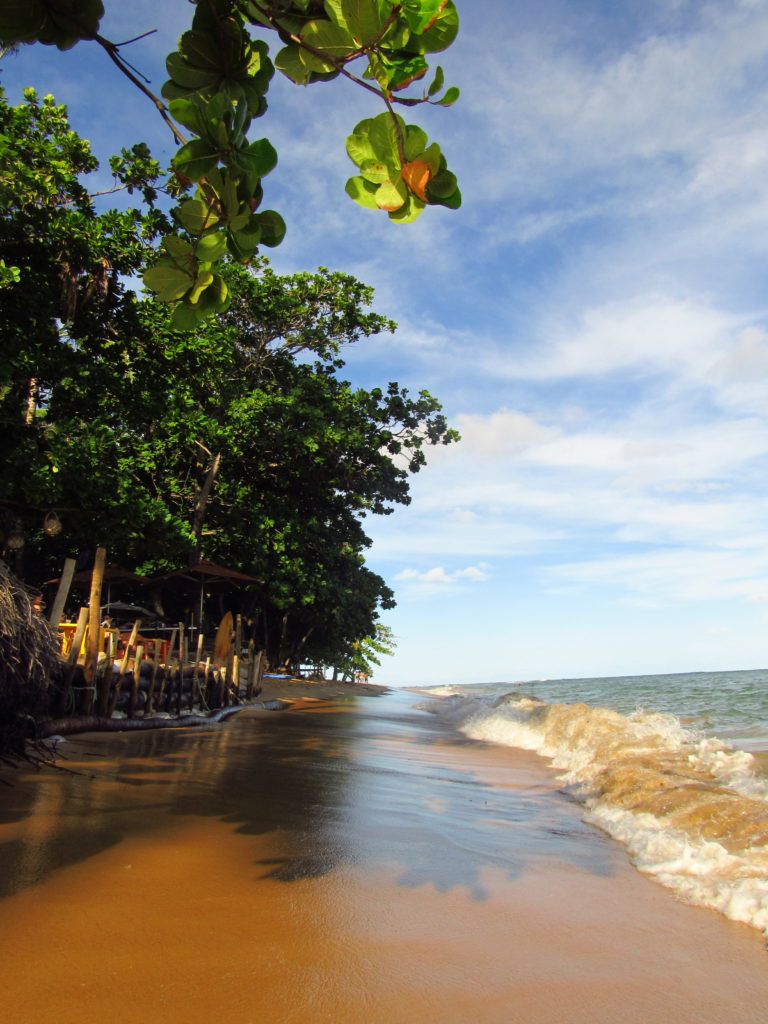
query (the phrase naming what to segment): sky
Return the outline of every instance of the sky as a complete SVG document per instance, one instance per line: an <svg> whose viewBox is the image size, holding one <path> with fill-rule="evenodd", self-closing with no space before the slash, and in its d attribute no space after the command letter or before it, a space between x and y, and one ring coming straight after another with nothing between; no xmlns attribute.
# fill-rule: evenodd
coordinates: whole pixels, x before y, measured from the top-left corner
<svg viewBox="0 0 768 1024"><path fill-rule="evenodd" d="M280 274L323 266L352 273L375 288L375 308L399 322L398 333L360 342L346 351L345 375L358 386L381 386L392 380L435 396L463 441L428 452L428 466L411 479L412 504L368 521L368 564L396 590L397 608L382 615L399 641L376 675L377 682L410 685L759 668L768 664L768 45L768 0L579 0L458 0L463 27L455 44L437 59L462 96L454 108L424 107L405 112L440 144L463 189L461 210L429 209L411 226L352 204L342 189L354 171L343 145L358 120L379 113L374 98L346 81L303 88L276 75L269 92L270 109L250 134L271 138L280 164L265 181L265 206L280 210L289 225L286 241L269 255ZM144 139L162 162L175 150L160 117L98 49L82 45L67 53L36 45L3 60L0 81L14 103L26 84L54 94L103 161L121 146ZM154 27L158 33L130 46L130 59L160 90L164 57L189 21L188 3L108 0L103 34L117 43Z"/></svg>

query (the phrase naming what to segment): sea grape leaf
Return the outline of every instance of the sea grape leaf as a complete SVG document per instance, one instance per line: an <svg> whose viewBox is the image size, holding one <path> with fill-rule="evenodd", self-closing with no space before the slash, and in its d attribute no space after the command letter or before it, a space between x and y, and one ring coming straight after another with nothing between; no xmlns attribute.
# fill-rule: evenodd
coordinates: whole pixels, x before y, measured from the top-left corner
<svg viewBox="0 0 768 1024"><path fill-rule="evenodd" d="M303 42L326 55L332 60L326 60L321 57L302 48L300 54L302 62L312 71L325 72L336 70L337 65L333 60L340 60L354 52L358 47L348 31L330 21L318 20L307 22L301 31L301 38Z"/></svg>
<svg viewBox="0 0 768 1024"><path fill-rule="evenodd" d="M213 209L206 203L198 199L188 199L178 208L178 217L184 227L194 235L200 235L203 230L216 224L220 220Z"/></svg>
<svg viewBox="0 0 768 1024"><path fill-rule="evenodd" d="M426 190L430 198L439 199L445 199L452 195L456 191L458 184L456 176L451 172L447 170L443 170L428 182Z"/></svg>
<svg viewBox="0 0 768 1024"><path fill-rule="evenodd" d="M300 56L299 48L295 45L286 45L276 54L274 64L283 74L295 83L302 85L307 84L311 72Z"/></svg>
<svg viewBox="0 0 768 1024"><path fill-rule="evenodd" d="M408 191L404 182L400 181L393 182L388 180L380 185L377 190L375 195L377 208L391 211L399 209L405 202L408 196Z"/></svg>
<svg viewBox="0 0 768 1024"><path fill-rule="evenodd" d="M359 46L363 46L376 38L380 32L384 22L379 10L376 0L341 0L340 6L345 28Z"/></svg>
<svg viewBox="0 0 768 1024"><path fill-rule="evenodd" d="M447 48L455 40L459 27L459 18L457 9L452 0L448 1L426 30L419 33L413 33L403 48L410 52L438 52Z"/></svg>
<svg viewBox="0 0 768 1024"><path fill-rule="evenodd" d="M366 180L372 183L380 184L389 179L389 171L387 167L383 162L375 160L369 160L360 165L360 172L362 177Z"/></svg>
<svg viewBox="0 0 768 1024"><path fill-rule="evenodd" d="M427 134L419 126L413 125L407 125L405 134L404 149L406 160L414 160L427 148L428 138Z"/></svg>
<svg viewBox="0 0 768 1024"><path fill-rule="evenodd" d="M204 235L199 239L196 248L197 257L201 260L205 261L214 262L220 258L226 250L227 246L227 239L226 232L222 230L217 231Z"/></svg>
<svg viewBox="0 0 768 1024"><path fill-rule="evenodd" d="M439 64L436 68L434 78L427 91L429 97L435 95L443 88L444 82L444 75L443 68Z"/></svg>
<svg viewBox="0 0 768 1024"><path fill-rule="evenodd" d="M286 233L286 226L284 221L280 214L272 210L265 210L255 215L258 219L261 230L261 236L260 240L261 244L270 247L275 247L281 243Z"/></svg>
<svg viewBox="0 0 768 1024"><path fill-rule="evenodd" d="M146 286L157 294L159 300L165 302L178 300L187 292L194 282L194 276L178 267L174 262L166 258L161 257L156 264L144 272L143 279Z"/></svg>
<svg viewBox="0 0 768 1024"><path fill-rule="evenodd" d="M451 106L459 98L460 92L458 87L453 86L448 89L443 97L435 102L440 105L445 106Z"/></svg>
<svg viewBox="0 0 768 1024"><path fill-rule="evenodd" d="M355 132L346 138L346 146L347 152L353 162L360 166L367 161L377 159L370 139L367 130L363 133L359 131L362 125L368 125L369 121L362 122L355 128Z"/></svg>
<svg viewBox="0 0 768 1024"><path fill-rule="evenodd" d="M366 208L373 209L379 209L376 197L377 185L367 182L360 176L351 177L346 183L345 188L347 195L360 205Z"/></svg>
<svg viewBox="0 0 768 1024"><path fill-rule="evenodd" d="M196 138L185 144L180 148L172 160L172 164L175 170L192 181L198 181L205 176L217 166L220 152L207 141L200 138Z"/></svg>

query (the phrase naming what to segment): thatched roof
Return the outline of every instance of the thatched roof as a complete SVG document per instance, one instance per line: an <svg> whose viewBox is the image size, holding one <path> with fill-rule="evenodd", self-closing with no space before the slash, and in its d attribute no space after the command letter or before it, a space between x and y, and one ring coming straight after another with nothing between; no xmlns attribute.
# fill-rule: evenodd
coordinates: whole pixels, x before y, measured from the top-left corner
<svg viewBox="0 0 768 1024"><path fill-rule="evenodd" d="M23 755L26 740L34 737L37 720L47 712L53 685L60 671L59 642L55 632L44 618L33 609L30 595L0 559L0 755Z"/></svg>

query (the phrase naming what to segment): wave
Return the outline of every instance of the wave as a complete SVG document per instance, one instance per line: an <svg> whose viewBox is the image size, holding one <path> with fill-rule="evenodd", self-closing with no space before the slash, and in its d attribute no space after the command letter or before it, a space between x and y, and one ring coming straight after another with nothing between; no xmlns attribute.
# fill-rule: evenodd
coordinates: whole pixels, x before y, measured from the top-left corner
<svg viewBox="0 0 768 1024"><path fill-rule="evenodd" d="M448 694L424 706L469 737L487 742L532 750L549 759L585 805L585 818L625 844L638 869L658 880L688 902L712 908L732 919L757 927L768 935L768 779L757 772L753 756L685 726L673 715L640 711L628 715L582 703L550 703L516 692L496 698Z"/></svg>

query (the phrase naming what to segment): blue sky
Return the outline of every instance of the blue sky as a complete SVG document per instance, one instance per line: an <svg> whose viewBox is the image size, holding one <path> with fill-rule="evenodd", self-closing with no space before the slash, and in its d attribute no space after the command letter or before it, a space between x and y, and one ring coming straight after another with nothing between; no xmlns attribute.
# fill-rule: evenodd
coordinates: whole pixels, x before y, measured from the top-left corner
<svg viewBox="0 0 768 1024"><path fill-rule="evenodd" d="M763 0L625 0L621 3L480 0L459 4L463 31L439 62L463 94L454 109L419 108L413 116L441 145L462 186L464 205L458 212L430 208L414 225L398 226L349 202L342 187L354 169L344 153L344 139L359 118L377 113L371 97L345 82L303 89L275 76L267 116L255 127L277 146L281 163L265 182L266 206L281 210L290 228L285 243L271 254L277 271L288 273L321 265L350 272L376 287L376 307L400 322L398 334L361 343L347 352L347 376L364 387L395 380L438 396L463 442L437 451L412 482L413 503L367 525L374 542L367 562L395 588L399 606L384 617L399 638L398 654L385 662L376 678L396 685L762 667L768 662L768 431L766 427L768 355L768 3ZM99 51L79 47L66 54L36 46L3 61L2 82L14 102L29 83L69 104L72 121L104 161L119 145L145 139L162 161L174 151L160 118ZM154 26L159 34L132 46L131 59L159 88L165 76L162 61L190 14L183 0L125 5L108 0L104 34L117 42Z"/></svg>

